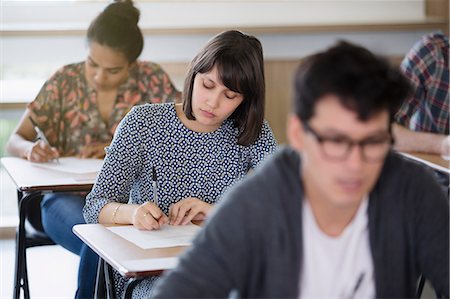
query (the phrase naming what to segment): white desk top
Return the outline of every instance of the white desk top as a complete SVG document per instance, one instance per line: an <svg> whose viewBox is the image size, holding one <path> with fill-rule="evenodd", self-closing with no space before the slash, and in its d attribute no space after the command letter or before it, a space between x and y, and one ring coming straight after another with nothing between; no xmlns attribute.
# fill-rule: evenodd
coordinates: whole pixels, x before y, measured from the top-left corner
<svg viewBox="0 0 450 299"><path fill-rule="evenodd" d="M1 159L1 162L15 184L18 190L25 192L36 191L43 191L47 190L54 191L87 191L91 189L96 179L97 172L83 173L72 173L48 169L40 166L36 163L32 163L23 159L15 157L6 157Z"/></svg>
<svg viewBox="0 0 450 299"><path fill-rule="evenodd" d="M140 277L159 274L163 271L175 267L178 261L178 256L188 247L184 246L165 248L143 249L107 229L103 224L80 224L73 227L73 232L97 253L104 260L123 275L127 277Z"/></svg>

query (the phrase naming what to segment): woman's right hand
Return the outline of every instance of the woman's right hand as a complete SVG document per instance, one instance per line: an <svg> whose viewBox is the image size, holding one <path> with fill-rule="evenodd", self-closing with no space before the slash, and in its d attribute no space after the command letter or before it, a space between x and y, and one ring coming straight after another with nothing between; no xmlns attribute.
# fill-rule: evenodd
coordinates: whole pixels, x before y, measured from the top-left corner
<svg viewBox="0 0 450 299"><path fill-rule="evenodd" d="M152 202L147 202L135 208L132 218L132 224L137 228L141 230L156 230L160 229L162 225L168 223L168 217Z"/></svg>
<svg viewBox="0 0 450 299"><path fill-rule="evenodd" d="M31 146L27 149L26 153L26 157L28 161L35 162L47 162L55 159L59 157L59 153L56 148L50 146L41 140L37 140L36 142L31 144Z"/></svg>

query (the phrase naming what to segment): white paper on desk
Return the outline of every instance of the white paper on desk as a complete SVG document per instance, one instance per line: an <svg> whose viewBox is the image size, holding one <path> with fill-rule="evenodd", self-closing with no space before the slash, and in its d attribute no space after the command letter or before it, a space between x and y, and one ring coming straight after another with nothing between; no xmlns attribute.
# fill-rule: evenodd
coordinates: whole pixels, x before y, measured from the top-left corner
<svg viewBox="0 0 450 299"><path fill-rule="evenodd" d="M182 225L177 226L169 225L163 225L161 229L149 231L136 229L135 227L130 225L124 226L107 227L109 230L127 240L144 249L173 247L178 246L186 246L191 245L193 239L201 228L199 226L192 224Z"/></svg>
<svg viewBox="0 0 450 299"><path fill-rule="evenodd" d="M103 160L99 159L85 159L73 157L62 157L58 159L59 163L55 160L50 162L44 163L32 163L36 166L52 170L71 173L80 174L96 172L100 171L102 166Z"/></svg>

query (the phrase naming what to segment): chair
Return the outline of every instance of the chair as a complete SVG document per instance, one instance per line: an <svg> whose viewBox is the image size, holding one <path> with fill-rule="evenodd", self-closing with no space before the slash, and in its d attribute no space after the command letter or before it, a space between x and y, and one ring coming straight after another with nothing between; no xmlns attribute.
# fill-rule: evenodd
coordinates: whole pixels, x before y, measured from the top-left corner
<svg viewBox="0 0 450 299"><path fill-rule="evenodd" d="M40 204L42 200L42 195L40 192L32 193L25 193L19 190L18 193L19 225L16 232L16 246L15 267L14 290L14 299L20 299L20 289L23 289L25 299L30 298L28 281L27 266L26 249L32 247L46 245L52 245L56 244L45 234L41 221L41 211Z"/></svg>

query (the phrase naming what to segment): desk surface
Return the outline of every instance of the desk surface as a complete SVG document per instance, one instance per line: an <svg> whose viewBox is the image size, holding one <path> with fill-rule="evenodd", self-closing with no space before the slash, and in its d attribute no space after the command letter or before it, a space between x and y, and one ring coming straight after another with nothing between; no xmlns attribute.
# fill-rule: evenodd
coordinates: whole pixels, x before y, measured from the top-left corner
<svg viewBox="0 0 450 299"><path fill-rule="evenodd" d="M188 246L151 249L143 249L107 229L103 224L80 224L73 227L74 233L96 252L104 260L123 275L127 277L141 277L158 274L167 269L171 269L177 265L178 257Z"/></svg>
<svg viewBox="0 0 450 299"><path fill-rule="evenodd" d="M89 191L94 184L97 173L95 172L83 174L78 174L52 170L41 167L36 163L32 163L23 159L15 157L6 157L0 159L5 169L12 179L19 191L25 192L44 191L48 190L55 191Z"/></svg>
<svg viewBox="0 0 450 299"><path fill-rule="evenodd" d="M434 169L442 172L450 174L450 161L447 161L443 159L440 155L434 154L417 153L411 152L402 152L403 155L412 159L420 162L425 164Z"/></svg>

